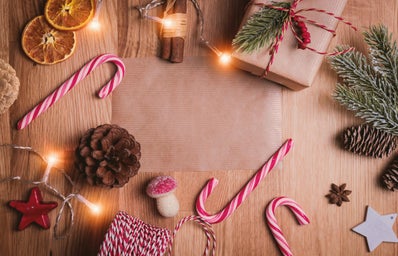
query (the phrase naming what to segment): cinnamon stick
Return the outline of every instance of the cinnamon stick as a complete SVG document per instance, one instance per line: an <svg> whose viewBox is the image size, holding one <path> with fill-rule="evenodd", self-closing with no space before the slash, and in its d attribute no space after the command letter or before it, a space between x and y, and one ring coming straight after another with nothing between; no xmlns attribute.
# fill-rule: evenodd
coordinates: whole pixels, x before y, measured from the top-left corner
<svg viewBox="0 0 398 256"><path fill-rule="evenodd" d="M169 60L171 55L171 38L167 37L166 38L162 38L162 49L161 58L166 59L164 60Z"/></svg>
<svg viewBox="0 0 398 256"><path fill-rule="evenodd" d="M184 42L185 44L184 38L178 37L175 37L171 38L171 52L170 61L174 63L179 63L183 62L184 52Z"/></svg>
<svg viewBox="0 0 398 256"><path fill-rule="evenodd" d="M162 52L161 56L163 59L167 59L171 62L176 63L180 63L183 61L184 51L184 45L185 41L183 37L172 37L170 38L163 38L162 41ZM187 11L187 0L176 0L176 1L173 8L173 13L184 13L184 15Z"/></svg>
<svg viewBox="0 0 398 256"><path fill-rule="evenodd" d="M171 52L170 61L176 63L180 63L183 61L184 53L184 45L185 41L184 38L180 37L175 37L171 38ZM174 7L174 12L177 13L187 13L187 0L176 0Z"/></svg>
<svg viewBox="0 0 398 256"><path fill-rule="evenodd" d="M161 58L166 59L164 60L169 60L171 55L171 38L169 37L162 37L161 42L161 46L162 46L161 50L162 50L161 54ZM172 9L171 7L171 11L174 12L174 5ZM172 13L168 13L166 14L170 14Z"/></svg>

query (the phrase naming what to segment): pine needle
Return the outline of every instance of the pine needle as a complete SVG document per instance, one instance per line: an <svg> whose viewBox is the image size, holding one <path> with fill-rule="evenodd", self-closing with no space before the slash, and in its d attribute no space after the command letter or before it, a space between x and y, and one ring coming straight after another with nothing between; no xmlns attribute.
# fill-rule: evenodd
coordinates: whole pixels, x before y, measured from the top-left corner
<svg viewBox="0 0 398 256"><path fill-rule="evenodd" d="M330 65L336 72L343 82L337 85L333 95L334 99L351 111L356 112L356 116L361 118L376 128L392 134L398 136L398 50L396 42L392 40L392 35L388 33L388 29L382 25L369 27L369 31L364 32L365 40L369 47L369 59L363 54L357 51L354 51L335 56L329 57ZM338 51L344 49L344 47L338 47Z"/></svg>
<svg viewBox="0 0 398 256"><path fill-rule="evenodd" d="M232 45L234 49L241 52L250 53L256 50L264 47L269 46L274 42L276 38L280 36L282 29L284 23L289 16L289 12L274 9L268 7L264 7L250 17L245 25L241 29L233 40ZM289 9L291 4L288 2L282 2L278 3L272 3L273 6Z"/></svg>
<svg viewBox="0 0 398 256"><path fill-rule="evenodd" d="M384 26L380 26L376 27L372 27L369 31L364 32L365 41L370 47L370 55L372 64L377 72L384 76L388 79L390 83L398 86L398 52L397 43L392 41L392 35L388 33L388 29Z"/></svg>

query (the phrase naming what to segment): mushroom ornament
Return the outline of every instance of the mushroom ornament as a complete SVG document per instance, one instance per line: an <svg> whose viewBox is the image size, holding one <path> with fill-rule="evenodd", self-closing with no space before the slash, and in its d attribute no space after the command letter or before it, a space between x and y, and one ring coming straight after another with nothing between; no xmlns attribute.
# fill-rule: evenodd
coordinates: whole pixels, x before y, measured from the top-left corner
<svg viewBox="0 0 398 256"><path fill-rule="evenodd" d="M156 199L157 208L160 214L165 217L173 217L178 213L179 209L179 203L174 193L177 187L177 182L173 177L169 176L158 176L150 181L147 187L146 192L149 197Z"/></svg>

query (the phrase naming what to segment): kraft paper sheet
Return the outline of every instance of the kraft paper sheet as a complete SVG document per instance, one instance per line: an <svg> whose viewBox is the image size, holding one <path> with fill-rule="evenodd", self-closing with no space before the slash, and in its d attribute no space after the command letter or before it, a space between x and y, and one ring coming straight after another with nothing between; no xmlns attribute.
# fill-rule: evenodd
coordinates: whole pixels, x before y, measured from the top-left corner
<svg viewBox="0 0 398 256"><path fill-rule="evenodd" d="M308 50L297 49L297 41L289 27L285 34L266 79L271 80L286 86L294 90L299 90L311 86L325 56ZM270 53L271 48L265 47L250 54L235 51L233 54L234 60L234 64L238 67L259 76L262 75L270 59ZM333 13L340 17L346 5L347 0L307 0L299 3L297 9L314 8L323 9ZM320 51L327 51L329 45L333 35L330 33L312 24L306 23L311 36L311 43L308 45ZM299 14L324 25L331 29L335 29L338 23L337 19L323 13L315 12L303 12ZM252 4L248 9L242 21L242 25L246 24L247 20L255 13L259 11L260 7ZM273 1L267 0L258 0L257 3L272 4ZM280 0L275 2L282 2Z"/></svg>
<svg viewBox="0 0 398 256"><path fill-rule="evenodd" d="M186 58L182 64L172 64L154 57L141 59L124 59L126 74L121 84L112 94L112 122L126 128L140 142L142 150L141 171L206 171L229 170L256 170L278 149L282 142L281 133L281 87L271 82L265 81L236 69L222 67L210 57L196 57Z"/></svg>

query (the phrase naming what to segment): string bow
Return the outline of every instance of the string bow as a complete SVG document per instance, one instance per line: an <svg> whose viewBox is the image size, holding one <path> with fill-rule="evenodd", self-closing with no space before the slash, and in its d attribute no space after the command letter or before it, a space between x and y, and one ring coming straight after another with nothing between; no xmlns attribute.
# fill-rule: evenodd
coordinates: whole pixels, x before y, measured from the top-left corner
<svg viewBox="0 0 398 256"><path fill-rule="evenodd" d="M307 49L316 53L327 56L333 56L343 54L353 50L355 48L351 47L340 51L331 52L331 53L319 51L307 45L311 42L310 38L311 34L306 25L306 23L311 24L322 29L331 33L332 33L334 37L336 33L334 29L328 28L327 26L316 21L308 18L303 15L304 12L315 12L324 14L332 17L337 20L342 22L348 26L355 31L358 29L349 22L345 20L341 17L336 15L332 12L323 9L313 8L309 8L297 9L298 4L304 0L295 0L290 4L290 8L282 7L274 4L256 3L253 4L264 8L269 8L280 11L286 12L288 13L287 17L283 22L282 29L278 34L273 41L272 47L270 51L270 60L263 74L263 78L267 75L278 51L280 45L283 40L285 33L290 26L292 32L298 43L298 49Z"/></svg>

